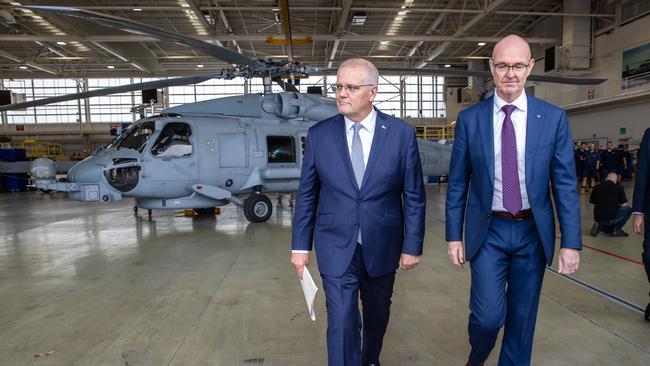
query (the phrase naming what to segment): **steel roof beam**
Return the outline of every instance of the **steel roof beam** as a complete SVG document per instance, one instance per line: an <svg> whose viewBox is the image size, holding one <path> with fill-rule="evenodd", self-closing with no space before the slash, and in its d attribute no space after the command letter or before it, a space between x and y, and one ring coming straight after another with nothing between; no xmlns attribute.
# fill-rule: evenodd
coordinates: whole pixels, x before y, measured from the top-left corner
<svg viewBox="0 0 650 366"><path fill-rule="evenodd" d="M420 35L395 35L391 36L378 34L374 35L368 35L346 34L342 35L330 34L294 34L293 37L310 37L315 41L332 41L337 40L349 42L403 41L458 42L497 42L501 37L469 36ZM64 41L69 42L73 41L88 42L156 42L160 40L153 37L138 35L94 35L86 36L64 35L25 35L5 34L0 36L0 41L15 42L25 42L40 41L49 42ZM265 42L267 38L275 36L275 34L225 34L213 36L198 36L193 38L200 39L208 42L217 40L228 41L256 41ZM533 37L526 40L533 44L560 44L562 40L554 38L543 38Z"/></svg>

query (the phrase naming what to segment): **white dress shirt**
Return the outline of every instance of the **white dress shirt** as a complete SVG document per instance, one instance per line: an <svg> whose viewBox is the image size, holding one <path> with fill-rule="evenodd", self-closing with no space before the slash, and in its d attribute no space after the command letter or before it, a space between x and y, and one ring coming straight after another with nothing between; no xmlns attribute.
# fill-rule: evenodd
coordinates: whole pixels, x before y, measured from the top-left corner
<svg viewBox="0 0 650 366"><path fill-rule="evenodd" d="M494 175L495 179L492 206L492 211L507 211L503 205L502 172L501 141L502 137L502 128L505 117L505 112L500 109L505 105L511 104L517 108L511 113L511 119L515 130L517 149L517 162L518 172L522 201L522 210L529 209L530 205L528 199L525 180L525 152L527 113L527 98L524 92L512 103L508 103L498 96L495 90L494 96L493 117L494 149L495 167Z"/></svg>
<svg viewBox="0 0 650 366"><path fill-rule="evenodd" d="M359 136L361 141L364 160L364 165L367 167L370 154L371 145L373 140L377 114L374 108L373 108L368 116L359 122L355 122L344 116L346 137L350 159L352 159L351 152L354 133L353 125L356 123L360 123L363 127L359 131ZM302 250L292 250L292 253L307 253L310 251Z"/></svg>

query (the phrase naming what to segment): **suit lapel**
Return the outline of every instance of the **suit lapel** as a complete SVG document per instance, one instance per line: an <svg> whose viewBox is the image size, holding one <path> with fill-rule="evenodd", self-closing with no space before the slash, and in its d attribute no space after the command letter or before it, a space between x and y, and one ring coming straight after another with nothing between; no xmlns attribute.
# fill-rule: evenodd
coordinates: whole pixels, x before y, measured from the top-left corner
<svg viewBox="0 0 650 366"><path fill-rule="evenodd" d="M367 166L366 167L362 184L361 189L365 186L374 167L379 159L382 147L387 135L391 125L387 121L386 116L378 110L376 110L376 121L374 130L374 134Z"/></svg>
<svg viewBox="0 0 650 366"><path fill-rule="evenodd" d="M478 117L479 135L484 137L484 142L483 146L484 152L488 166L488 171L491 185L494 186L495 174L494 143L493 118L493 108L494 101L493 97L489 97L484 103L483 101L482 110ZM482 122L482 116L487 116L486 120Z"/></svg>
<svg viewBox="0 0 650 366"><path fill-rule="evenodd" d="M526 181L526 185L529 186L532 178L532 169L534 156L539 140L539 136L541 136L544 116L540 112L539 105L532 97L527 97L528 107L527 115L526 132L525 163Z"/></svg>
<svg viewBox="0 0 650 366"><path fill-rule="evenodd" d="M332 134L335 138L339 153L345 167L348 176L352 183L354 187L358 189L356 180L352 166L346 135L346 128L344 118L340 113L337 117L336 121L333 125L334 130Z"/></svg>

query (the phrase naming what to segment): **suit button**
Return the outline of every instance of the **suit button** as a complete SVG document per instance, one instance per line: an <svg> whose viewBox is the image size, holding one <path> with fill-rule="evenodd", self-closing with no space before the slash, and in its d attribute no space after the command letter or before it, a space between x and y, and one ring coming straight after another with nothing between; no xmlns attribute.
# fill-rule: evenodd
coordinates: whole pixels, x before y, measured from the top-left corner
<svg viewBox="0 0 650 366"><path fill-rule="evenodd" d="M492 215L488 213L486 216L486 218L490 218L491 216Z"/></svg>

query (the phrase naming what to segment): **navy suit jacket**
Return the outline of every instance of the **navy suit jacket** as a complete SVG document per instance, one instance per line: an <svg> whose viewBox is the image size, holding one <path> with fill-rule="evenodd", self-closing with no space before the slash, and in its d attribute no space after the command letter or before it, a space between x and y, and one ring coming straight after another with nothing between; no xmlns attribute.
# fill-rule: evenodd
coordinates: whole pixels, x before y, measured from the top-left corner
<svg viewBox="0 0 650 366"><path fill-rule="evenodd" d="M634 189L633 200L633 211L646 214L650 214L650 135L650 128L646 129L641 143L638 157L636 181Z"/></svg>
<svg viewBox="0 0 650 366"><path fill-rule="evenodd" d="M346 271L355 252L359 226L362 234L364 263L369 274L374 277L384 275L398 268L401 253L421 255L424 232L425 209L426 201L420 160L414 128L400 119L386 115L377 110L376 124L369 158L361 187L357 185L351 162L346 136L344 117L340 113L311 127L308 133L292 228L292 250L310 250L315 243L319 271L324 275L340 276Z"/></svg>
<svg viewBox="0 0 650 366"><path fill-rule="evenodd" d="M552 262L555 244L555 223L551 198L553 192L561 234L561 248L582 249L579 203L579 196L577 190L572 139L566 114L562 109L528 95L528 103L525 152L525 180L528 197L539 236L548 265ZM491 218L495 171L493 121L493 110L494 98L490 97L484 101L460 112L456 122L454 143L452 151L446 206L446 241L461 241L464 221L466 259L471 260L485 240Z"/></svg>

